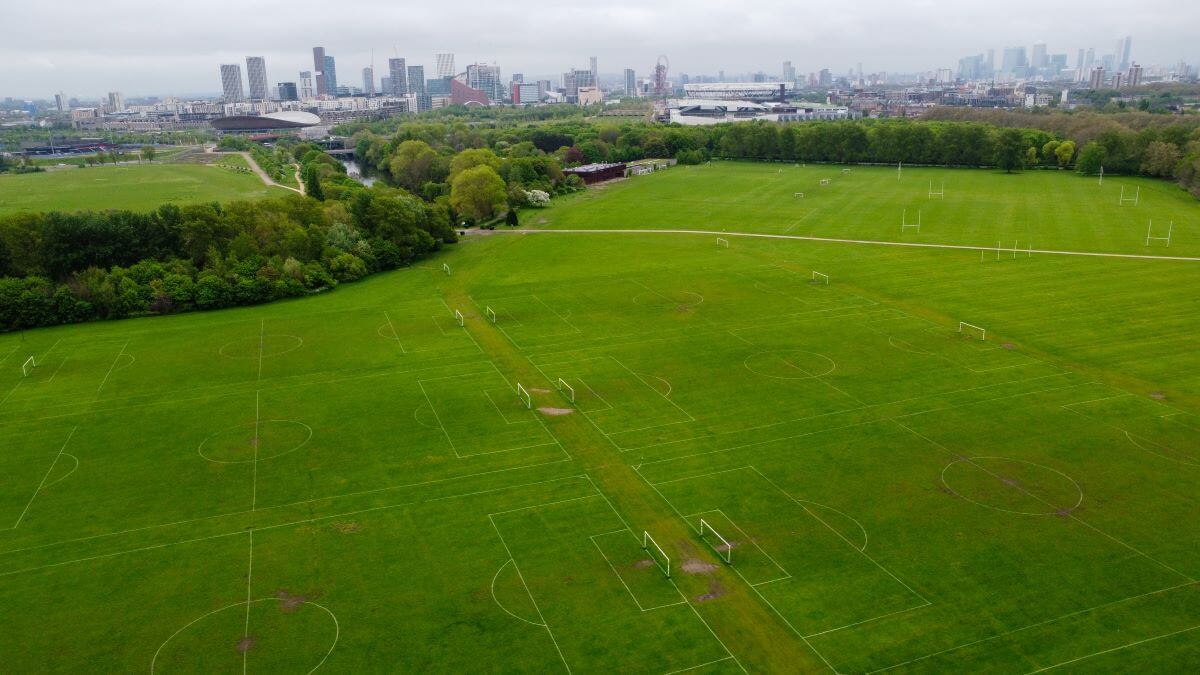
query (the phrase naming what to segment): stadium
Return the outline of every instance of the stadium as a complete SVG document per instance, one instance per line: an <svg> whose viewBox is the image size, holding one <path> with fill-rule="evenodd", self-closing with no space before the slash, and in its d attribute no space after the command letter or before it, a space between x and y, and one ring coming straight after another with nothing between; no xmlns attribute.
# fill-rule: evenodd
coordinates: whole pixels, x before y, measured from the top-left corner
<svg viewBox="0 0 1200 675"><path fill-rule="evenodd" d="M321 120L316 114L300 111L281 111L260 115L244 115L228 116L213 120L211 124L214 129L225 132L259 132L286 129L308 128L320 124Z"/></svg>

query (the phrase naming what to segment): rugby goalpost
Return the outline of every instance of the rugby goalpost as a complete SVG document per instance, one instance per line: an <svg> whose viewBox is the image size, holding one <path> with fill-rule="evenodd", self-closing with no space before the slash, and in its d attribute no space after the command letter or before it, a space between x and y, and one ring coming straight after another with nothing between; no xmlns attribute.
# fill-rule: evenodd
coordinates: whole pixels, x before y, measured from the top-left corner
<svg viewBox="0 0 1200 675"><path fill-rule="evenodd" d="M22 376L27 377L31 374L33 370L38 365L34 356L29 356L22 365Z"/></svg>
<svg viewBox="0 0 1200 675"><path fill-rule="evenodd" d="M818 278L824 279L824 285L829 285L829 275L813 270L811 280L814 283L818 283Z"/></svg>
<svg viewBox="0 0 1200 675"><path fill-rule="evenodd" d="M532 401L529 392L525 389L521 383L517 383L516 389L519 400L524 403L528 409L532 409Z"/></svg>
<svg viewBox="0 0 1200 675"><path fill-rule="evenodd" d="M559 376L555 384L557 390L561 392L567 392L570 403L575 403L575 390Z"/></svg>
<svg viewBox="0 0 1200 675"><path fill-rule="evenodd" d="M1173 229L1173 220L1169 224L1168 231L1165 237L1161 236L1152 236L1153 225L1151 220L1149 221L1145 245L1149 246L1151 241L1161 241L1165 242L1165 246L1169 247L1171 240Z"/></svg>
<svg viewBox="0 0 1200 675"><path fill-rule="evenodd" d="M961 334L978 334L981 341L986 341L986 330L983 328L975 325L960 321L958 325L958 332Z"/></svg>
<svg viewBox="0 0 1200 675"><path fill-rule="evenodd" d="M1125 197L1125 186L1122 184L1119 200L1119 205L1124 205L1127 203L1132 203L1132 205L1137 206L1140 200L1140 186L1137 186L1134 195L1131 197Z"/></svg>
<svg viewBox="0 0 1200 675"><path fill-rule="evenodd" d="M726 238L717 237L716 242L718 247L724 246L725 248L729 248L729 242Z"/></svg>
<svg viewBox="0 0 1200 675"><path fill-rule="evenodd" d="M711 525L702 518L700 520L700 537L708 543L723 561L727 564L732 564L731 556L733 545L716 531ZM723 552L721 547L708 541L705 537L706 531L712 534L715 538L719 540L724 547Z"/></svg>
<svg viewBox="0 0 1200 675"><path fill-rule="evenodd" d="M940 199L944 199L944 181L942 181L939 191L935 192L932 188L932 181L930 181L929 186L927 198L930 199L936 197Z"/></svg>
<svg viewBox="0 0 1200 675"><path fill-rule="evenodd" d="M651 556L667 578L670 578L670 559L659 545L647 531L644 531L642 548L650 553L650 544L654 547L662 558L662 562Z"/></svg>
<svg viewBox="0 0 1200 675"><path fill-rule="evenodd" d="M486 306L485 309L486 316L490 319L493 324L497 324L497 316L495 312L490 306Z"/></svg>
<svg viewBox="0 0 1200 675"><path fill-rule="evenodd" d="M921 224L921 211L918 209L918 218L916 223L907 223L906 210L905 208L902 213L902 233L904 232L909 228L915 228L918 233L920 232Z"/></svg>

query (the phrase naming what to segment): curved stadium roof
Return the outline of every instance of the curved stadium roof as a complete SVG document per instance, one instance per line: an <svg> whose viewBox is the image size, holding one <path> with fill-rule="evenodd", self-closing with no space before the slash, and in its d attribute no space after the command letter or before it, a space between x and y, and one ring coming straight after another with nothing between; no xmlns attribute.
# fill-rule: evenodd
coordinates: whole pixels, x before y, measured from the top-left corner
<svg viewBox="0 0 1200 675"><path fill-rule="evenodd" d="M320 118L315 114L299 111L281 111L262 115L243 115L229 116L216 119L211 122L214 128L224 131L253 131L310 127L320 123Z"/></svg>

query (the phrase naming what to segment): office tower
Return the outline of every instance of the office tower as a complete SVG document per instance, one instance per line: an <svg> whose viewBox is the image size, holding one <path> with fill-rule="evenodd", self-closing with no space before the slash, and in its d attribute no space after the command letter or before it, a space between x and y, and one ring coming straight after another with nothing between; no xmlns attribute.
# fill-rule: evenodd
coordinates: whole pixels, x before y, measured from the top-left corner
<svg viewBox="0 0 1200 675"><path fill-rule="evenodd" d="M985 66L986 68L986 77L993 77L995 73L995 50L990 48L987 52L987 57Z"/></svg>
<svg viewBox="0 0 1200 675"><path fill-rule="evenodd" d="M109 92L107 96L107 112L121 112L125 110L125 106L123 96L120 92ZM240 81L239 83L239 93L240 91Z"/></svg>
<svg viewBox="0 0 1200 675"><path fill-rule="evenodd" d="M311 71L300 71L299 100L310 100L316 97L316 92L314 88L314 83Z"/></svg>
<svg viewBox="0 0 1200 675"><path fill-rule="evenodd" d="M784 82L795 82L796 73L795 69L791 61L784 61L782 67L782 78Z"/></svg>
<svg viewBox="0 0 1200 675"><path fill-rule="evenodd" d="M1031 68L1036 69L1044 68L1048 65L1047 52L1047 45L1044 43L1033 44L1032 53L1032 60L1030 64Z"/></svg>
<svg viewBox="0 0 1200 675"><path fill-rule="evenodd" d="M376 92L375 88L373 67L368 66L362 69L363 92L367 96L374 96Z"/></svg>
<svg viewBox="0 0 1200 675"><path fill-rule="evenodd" d="M262 57L253 57L247 56L246 61L248 86L249 100L268 100L268 93L267 76L265 66L265 59Z"/></svg>
<svg viewBox="0 0 1200 675"><path fill-rule="evenodd" d="M637 95L637 86L635 70L626 68L624 72L625 94L632 97Z"/></svg>
<svg viewBox="0 0 1200 675"><path fill-rule="evenodd" d="M1104 84L1104 77L1105 69L1102 67L1096 67L1091 70L1089 84L1089 88L1095 90L1100 89Z"/></svg>
<svg viewBox="0 0 1200 675"><path fill-rule="evenodd" d="M578 89L586 87L592 87L596 86L590 70L573 69L564 73L562 77L564 94L570 99L578 96Z"/></svg>
<svg viewBox="0 0 1200 675"><path fill-rule="evenodd" d="M224 102L237 102L244 99L241 75L241 67L237 64L224 64L220 66Z"/></svg>
<svg viewBox="0 0 1200 675"><path fill-rule="evenodd" d="M326 94L333 96L337 95L337 81L335 61L334 56L326 55L324 58L323 75L325 80Z"/></svg>
<svg viewBox="0 0 1200 675"><path fill-rule="evenodd" d="M65 112L67 106L64 94L60 92L60 93L55 94L55 105L58 112Z"/></svg>
<svg viewBox="0 0 1200 675"><path fill-rule="evenodd" d="M1115 70L1116 70L1118 61L1118 56L1113 54L1104 54L1101 59L1101 63L1105 70L1110 73Z"/></svg>
<svg viewBox="0 0 1200 675"><path fill-rule="evenodd" d="M1142 78L1143 69L1141 65L1135 63L1130 66L1126 80L1126 86L1131 88L1140 86Z"/></svg>
<svg viewBox="0 0 1200 675"><path fill-rule="evenodd" d="M277 99L281 101L299 101L298 89L295 82L281 82L276 84L277 95Z"/></svg>
<svg viewBox="0 0 1200 675"><path fill-rule="evenodd" d="M598 61L596 56L591 56L589 60L590 64L590 69L592 77L593 86L598 86Z"/></svg>
<svg viewBox="0 0 1200 675"><path fill-rule="evenodd" d="M827 69L822 69L819 73L818 85L823 86L832 86L832 77L831 72Z"/></svg>
<svg viewBox="0 0 1200 675"><path fill-rule="evenodd" d="M1004 50L1001 72L1012 75L1016 77L1023 77L1027 66L1026 51L1024 47L1011 47Z"/></svg>
<svg viewBox="0 0 1200 675"><path fill-rule="evenodd" d="M392 80L390 76L383 76L380 81L380 94L384 96L390 96L392 91Z"/></svg>
<svg viewBox="0 0 1200 675"><path fill-rule="evenodd" d="M511 77L511 82L521 84L519 83L524 83L523 73L514 73Z"/></svg>
<svg viewBox="0 0 1200 675"><path fill-rule="evenodd" d="M327 94L327 89L324 74L326 56L324 47L313 47L313 56L315 79L315 96L321 96Z"/></svg>
<svg viewBox="0 0 1200 675"><path fill-rule="evenodd" d="M1127 36L1117 41L1117 48L1115 53L1116 57L1119 62L1119 69L1124 70L1130 67L1131 44L1131 36Z"/></svg>
<svg viewBox="0 0 1200 675"><path fill-rule="evenodd" d="M436 56L436 72L438 78L452 77L456 75L454 63L454 53L438 53Z"/></svg>
<svg viewBox="0 0 1200 675"><path fill-rule="evenodd" d="M389 68L389 75L391 83L391 89L386 93L392 96L406 96L408 93L406 63L405 58L392 58L388 60Z"/></svg>
<svg viewBox="0 0 1200 675"><path fill-rule="evenodd" d="M1085 52L1083 48L1078 49L1075 71L1075 81L1077 82L1082 81L1084 69L1084 56Z"/></svg>
<svg viewBox="0 0 1200 675"><path fill-rule="evenodd" d="M467 78L467 86L484 92L491 101L503 100L505 94L503 84L501 80L501 72L499 66L489 66L485 64L473 64L467 66L466 72ZM578 71L588 73L590 71Z"/></svg>
<svg viewBox="0 0 1200 675"><path fill-rule="evenodd" d="M424 67L420 65L408 66L406 70L407 79L406 81L408 93L421 95L427 93L425 81Z"/></svg>

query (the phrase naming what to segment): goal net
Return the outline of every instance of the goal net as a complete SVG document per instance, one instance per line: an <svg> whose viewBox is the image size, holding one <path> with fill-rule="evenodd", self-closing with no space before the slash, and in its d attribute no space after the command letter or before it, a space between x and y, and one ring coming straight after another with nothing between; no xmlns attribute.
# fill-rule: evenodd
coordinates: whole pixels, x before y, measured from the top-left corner
<svg viewBox="0 0 1200 675"><path fill-rule="evenodd" d="M984 328L964 322L959 322L958 329L958 333L972 336L976 336L981 340L986 340L986 331Z"/></svg>
<svg viewBox="0 0 1200 675"><path fill-rule="evenodd" d="M531 397L528 391L523 386L521 383L517 383L517 394L522 403L526 405L527 409L532 409L532 404Z"/></svg>
<svg viewBox="0 0 1200 675"><path fill-rule="evenodd" d="M670 578L670 559L663 550L648 532L649 531L643 531L643 544L642 548L648 552L667 578Z"/></svg>
<svg viewBox="0 0 1200 675"><path fill-rule="evenodd" d="M465 327L464 317L458 309L454 310L455 319L460 327Z"/></svg>
<svg viewBox="0 0 1200 675"><path fill-rule="evenodd" d="M700 520L700 537L710 545L718 556L728 564L732 564L731 556L733 545L708 524L702 517Z"/></svg>
<svg viewBox="0 0 1200 675"><path fill-rule="evenodd" d="M560 377L557 379L556 388L561 392L568 396L570 402L575 403L575 390Z"/></svg>
<svg viewBox="0 0 1200 675"><path fill-rule="evenodd" d="M486 314L493 324L497 323L497 316L494 310L489 306L485 308Z"/></svg>
<svg viewBox="0 0 1200 675"><path fill-rule="evenodd" d="M38 365L34 356L30 356L25 361L22 366L22 376L27 377L31 374L34 368Z"/></svg>
<svg viewBox="0 0 1200 675"><path fill-rule="evenodd" d="M811 279L812 283L824 283L825 285L829 284L829 275L813 270L812 273L812 277Z"/></svg>
<svg viewBox="0 0 1200 675"><path fill-rule="evenodd" d="M718 248L722 246L729 249L729 241L726 239L718 237L716 240Z"/></svg>

